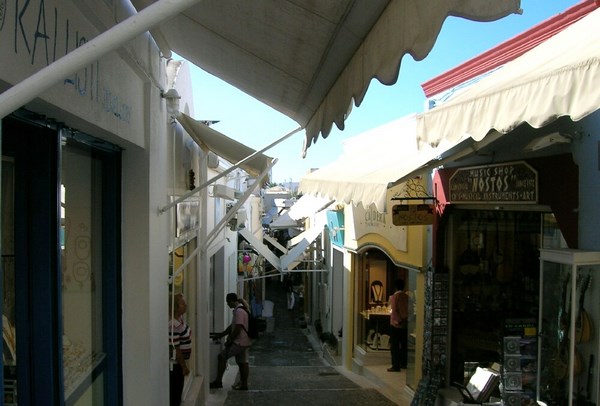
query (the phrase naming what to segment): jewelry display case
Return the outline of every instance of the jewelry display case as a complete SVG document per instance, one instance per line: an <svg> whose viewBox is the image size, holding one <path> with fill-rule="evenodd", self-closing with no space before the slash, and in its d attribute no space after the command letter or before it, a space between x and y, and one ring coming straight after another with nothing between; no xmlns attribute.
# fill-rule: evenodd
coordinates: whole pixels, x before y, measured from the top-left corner
<svg viewBox="0 0 600 406"><path fill-rule="evenodd" d="M600 314L600 302L598 298L598 292L600 272L600 252L585 251L569 249L540 249L539 345L538 350L537 397L539 401L548 406L560 406L578 404L598 404L598 377L591 379L593 370L598 371L598 360L594 361L594 356L600 349L597 329L594 335L594 324Z"/></svg>

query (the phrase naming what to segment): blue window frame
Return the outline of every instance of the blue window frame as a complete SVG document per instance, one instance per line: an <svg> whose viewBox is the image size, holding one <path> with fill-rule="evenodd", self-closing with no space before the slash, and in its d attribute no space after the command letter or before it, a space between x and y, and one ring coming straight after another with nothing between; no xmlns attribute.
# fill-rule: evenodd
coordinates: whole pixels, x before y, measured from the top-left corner
<svg viewBox="0 0 600 406"><path fill-rule="evenodd" d="M0 303L3 316L4 350L0 404L30 404L69 405L81 400L94 405L122 405L120 253L120 151L113 146L76 131L67 130L22 112L1 121L2 151L2 266L1 291L4 296ZM16 333L14 343L10 338L10 332ZM19 398L14 398L14 387Z"/></svg>

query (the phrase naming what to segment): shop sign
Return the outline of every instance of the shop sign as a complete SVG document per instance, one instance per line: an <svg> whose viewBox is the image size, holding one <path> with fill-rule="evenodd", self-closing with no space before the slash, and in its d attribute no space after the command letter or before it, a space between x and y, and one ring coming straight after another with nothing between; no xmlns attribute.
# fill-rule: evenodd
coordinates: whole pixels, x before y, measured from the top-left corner
<svg viewBox="0 0 600 406"><path fill-rule="evenodd" d="M371 238L382 238L386 240L396 249L400 251L407 252L407 227L401 226L394 226L393 224L391 211L389 209L385 212L379 212L373 203L369 208L365 209L361 204L355 206L349 205L351 209L349 210L352 215L352 225L346 221L345 228L346 233L345 240L345 246L347 247L367 236L367 240ZM394 203L388 198L388 208Z"/></svg>
<svg viewBox="0 0 600 406"><path fill-rule="evenodd" d="M461 168L456 171L449 180L450 202L455 203L538 203L538 172L525 162L520 161L509 163Z"/></svg>
<svg viewBox="0 0 600 406"><path fill-rule="evenodd" d="M333 244L343 248L344 245L344 215L343 211L336 211L330 210L326 212L327 220L329 231L330 239Z"/></svg>
<svg viewBox="0 0 600 406"><path fill-rule="evenodd" d="M36 73L85 45L100 34L91 20L81 13L78 1L47 0L34 2L13 0L0 0L0 51L11 63L0 63L0 77L2 81L17 83ZM93 122L94 125L142 147L146 145L144 107L141 95L145 92L145 84L127 62L127 58L122 58L116 51L99 57L75 72L64 76L59 82L39 96L45 101L81 119Z"/></svg>
<svg viewBox="0 0 600 406"><path fill-rule="evenodd" d="M392 221L395 226L412 225L429 225L433 224L435 209L434 204L402 204L392 206Z"/></svg>

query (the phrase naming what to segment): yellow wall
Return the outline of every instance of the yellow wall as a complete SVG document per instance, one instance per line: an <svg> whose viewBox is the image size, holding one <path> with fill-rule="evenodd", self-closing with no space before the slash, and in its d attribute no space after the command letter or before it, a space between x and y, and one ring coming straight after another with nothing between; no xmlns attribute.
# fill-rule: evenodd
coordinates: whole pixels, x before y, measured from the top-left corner
<svg viewBox="0 0 600 406"><path fill-rule="evenodd" d="M365 235L358 240L356 246L358 252L364 247L370 246L379 248L384 252L397 264L402 264L419 269L423 269L426 263L425 256L426 226L409 226L407 232L407 252L396 249L386 237L379 234L372 233Z"/></svg>
<svg viewBox="0 0 600 406"><path fill-rule="evenodd" d="M423 269L427 263L425 256L427 237L427 225L397 226L393 224L392 208L402 200L395 200L401 197L414 198L419 192L414 191L424 189L422 185L424 179L416 178L388 190L387 199L387 212L379 212L374 205L363 207L360 203L356 205L349 204L344 207L344 227L345 231L344 242L345 248L354 251L360 251L364 248L371 246L381 249L398 265L404 265L418 269Z"/></svg>
<svg viewBox="0 0 600 406"><path fill-rule="evenodd" d="M345 310L344 331L352 332L352 334L343 334L345 342L343 347L345 350L342 356L342 362L344 367L349 370L352 370L352 365L354 342L354 337L356 333L354 322L354 313L355 285L353 272L354 266L354 255L347 253L343 256L344 276L344 308Z"/></svg>

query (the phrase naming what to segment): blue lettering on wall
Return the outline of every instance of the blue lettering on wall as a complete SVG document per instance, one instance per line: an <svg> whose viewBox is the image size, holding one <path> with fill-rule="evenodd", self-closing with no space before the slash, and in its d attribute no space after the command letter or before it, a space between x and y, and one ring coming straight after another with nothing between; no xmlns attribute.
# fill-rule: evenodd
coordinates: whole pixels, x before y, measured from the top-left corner
<svg viewBox="0 0 600 406"><path fill-rule="evenodd" d="M23 25L23 17L26 11L29 4L29 0L26 0L25 4L22 10L19 13L19 2L20 1L16 0L15 7L15 28L14 47L15 53L18 54L18 48L17 43L19 36L19 32L16 31L20 28L20 33L21 33L27 49L27 53L29 54L31 53L27 39L25 31L25 27Z"/></svg>
<svg viewBox="0 0 600 406"><path fill-rule="evenodd" d="M112 114L118 118L126 122L129 122L131 117L131 108L125 103L123 103L122 99L117 95L111 93L109 89L104 89L104 94L102 102L105 111Z"/></svg>
<svg viewBox="0 0 600 406"><path fill-rule="evenodd" d="M36 31L34 35L34 43L32 55L32 66L35 62L35 57L38 41L38 39L42 38L44 42L45 56L45 62L47 66L49 64L48 43L49 36L46 33L45 9L43 0L40 3ZM41 28L44 31L40 31Z"/></svg>
<svg viewBox="0 0 600 406"><path fill-rule="evenodd" d="M73 50L87 43L87 37L80 34L79 29L72 28L69 18L61 19L59 8L53 6L53 18L47 19L47 12L50 8L46 4L47 0L14 0L10 3L6 0L0 0L0 35L4 27L5 16L10 8L10 4L14 4L14 19L13 42L15 55L26 54L31 65L42 65L47 66ZM100 61L97 61L64 79L63 84L72 88L79 96L88 98L102 107L104 111L113 115L124 122L130 123L132 108L120 96L100 83ZM58 44L64 40L64 49Z"/></svg>

